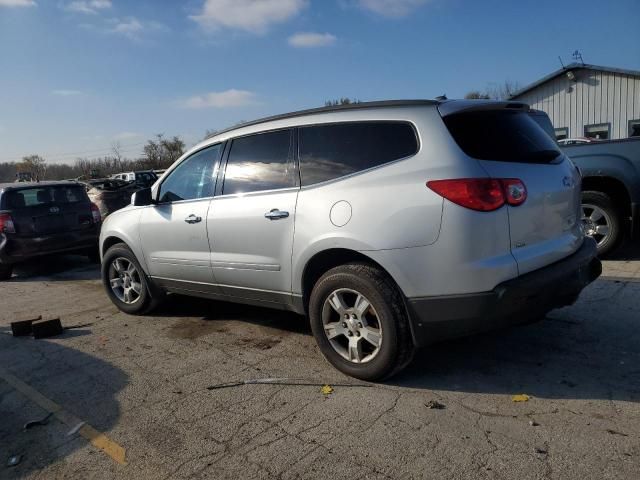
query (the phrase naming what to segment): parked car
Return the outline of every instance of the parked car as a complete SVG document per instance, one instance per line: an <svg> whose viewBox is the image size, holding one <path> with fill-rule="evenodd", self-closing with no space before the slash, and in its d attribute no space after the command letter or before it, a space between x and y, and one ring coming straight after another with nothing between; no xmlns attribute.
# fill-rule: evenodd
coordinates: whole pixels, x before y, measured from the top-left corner
<svg viewBox="0 0 640 480"><path fill-rule="evenodd" d="M217 133L183 155L152 188L136 192L132 205L109 216L101 230L102 276L107 295L120 310L133 314L148 312L169 292L289 310L308 316L315 339L327 360L344 373L367 380L386 378L401 370L411 359L416 348L439 340L494 328L538 320L553 308L573 304L583 288L601 273L594 240L583 236L580 218L580 173L531 117L524 103L473 101L391 101L322 108L263 119Z"/></svg>
<svg viewBox="0 0 640 480"><path fill-rule="evenodd" d="M575 145L580 144L585 144L592 143L600 141L600 140L592 138L584 137L579 137L577 138L567 138L558 140L558 144L561 146Z"/></svg>
<svg viewBox="0 0 640 480"><path fill-rule="evenodd" d="M141 189L136 184L118 179L111 178L107 179L90 180L86 182L87 193L91 201L98 206L103 219L113 212L125 207L131 203L132 194Z"/></svg>
<svg viewBox="0 0 640 480"><path fill-rule="evenodd" d="M66 252L85 252L93 261L98 261L98 239L101 222L101 217L98 207L90 201L83 185L75 182L61 181L57 182L22 183L0 184L0 280L5 280L11 277L14 265L27 259L46 254Z"/></svg>
<svg viewBox="0 0 640 480"><path fill-rule="evenodd" d="M600 141L561 147L563 151L577 165L582 173L582 216L586 234L596 239L599 255L605 255L624 243L625 238L637 240L640 234L640 137L621 140Z"/></svg>
<svg viewBox="0 0 640 480"><path fill-rule="evenodd" d="M141 188L150 187L158 179L158 175L152 170L145 171L127 172L112 175L111 178L115 179L119 179L128 182L132 182Z"/></svg>

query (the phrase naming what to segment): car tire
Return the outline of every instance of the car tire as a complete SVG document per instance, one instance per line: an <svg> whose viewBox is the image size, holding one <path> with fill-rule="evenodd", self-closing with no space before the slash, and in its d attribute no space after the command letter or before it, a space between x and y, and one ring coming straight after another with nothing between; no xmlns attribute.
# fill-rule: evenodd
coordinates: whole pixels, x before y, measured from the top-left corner
<svg viewBox="0 0 640 480"><path fill-rule="evenodd" d="M125 243L119 243L112 246L105 252L101 267L102 281L107 294L113 303L123 312L134 315L142 315L150 312L160 304L164 296L162 292L152 292L153 286L130 248ZM112 282L119 279L118 283L114 285ZM119 270L115 266L119 264Z"/></svg>
<svg viewBox="0 0 640 480"><path fill-rule="evenodd" d="M398 373L412 360L415 348L412 341L407 313L401 293L390 277L382 270L374 266L362 263L351 263L333 268L324 274L314 286L309 299L309 316L313 334L322 353L333 366L345 374L364 380L373 381L386 379Z"/></svg>
<svg viewBox="0 0 640 480"><path fill-rule="evenodd" d="M582 219L585 230L585 234L592 237L597 243L598 256L603 256L613 251L621 242L623 235L623 225L622 216L615 203L610 196L602 192L594 191L586 191L582 193Z"/></svg>
<svg viewBox="0 0 640 480"><path fill-rule="evenodd" d="M8 280L11 278L13 271L13 265L4 265L0 264L0 281Z"/></svg>

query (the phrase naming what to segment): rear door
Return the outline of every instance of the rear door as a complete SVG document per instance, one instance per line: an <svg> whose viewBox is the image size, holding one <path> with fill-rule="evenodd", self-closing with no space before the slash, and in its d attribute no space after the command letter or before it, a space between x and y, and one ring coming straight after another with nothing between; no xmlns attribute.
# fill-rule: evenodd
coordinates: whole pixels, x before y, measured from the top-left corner
<svg viewBox="0 0 640 480"><path fill-rule="evenodd" d="M93 228L93 218L89 201L84 186L71 184L70 185L40 186L11 191L7 193L7 204L12 213L17 236L24 237L33 237L85 230Z"/></svg>
<svg viewBox="0 0 640 480"><path fill-rule="evenodd" d="M466 154L478 160L490 177L521 179L527 190L527 199L521 206L508 206L511 246L511 251L517 262L520 275L542 267L568 256L579 248L583 240L583 236L580 224L580 177L578 171L568 158L560 151L555 142L529 114L526 104L498 104L493 108L467 109L444 116L445 123L458 144Z"/></svg>
<svg viewBox="0 0 640 480"><path fill-rule="evenodd" d="M241 298L280 303L289 303L291 299L291 263L296 205L299 188L299 177L293 154L293 130L286 129L238 138L232 141L227 161L221 195L215 197L209 210L208 226L211 249L211 261L215 278L225 294Z"/></svg>

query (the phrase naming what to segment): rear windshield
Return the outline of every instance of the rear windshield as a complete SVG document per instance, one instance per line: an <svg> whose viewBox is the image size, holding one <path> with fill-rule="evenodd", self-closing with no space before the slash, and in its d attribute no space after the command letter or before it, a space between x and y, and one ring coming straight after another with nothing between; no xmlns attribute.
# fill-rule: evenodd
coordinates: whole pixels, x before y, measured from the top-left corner
<svg viewBox="0 0 640 480"><path fill-rule="evenodd" d="M444 122L458 145L468 155L476 159L512 162L535 163L548 163L558 157L561 153L556 143L534 119L527 112L502 110L462 112L444 117Z"/></svg>
<svg viewBox="0 0 640 480"><path fill-rule="evenodd" d="M28 188L15 191L7 192L6 207L10 209L30 207L54 203L58 204L82 202L87 199L84 187L75 185L69 186L49 186Z"/></svg>

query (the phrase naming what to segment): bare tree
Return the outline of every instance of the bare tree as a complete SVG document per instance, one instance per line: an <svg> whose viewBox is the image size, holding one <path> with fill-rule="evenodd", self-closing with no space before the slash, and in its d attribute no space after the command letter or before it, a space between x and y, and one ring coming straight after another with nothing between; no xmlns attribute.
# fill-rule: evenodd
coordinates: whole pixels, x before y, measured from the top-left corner
<svg viewBox="0 0 640 480"><path fill-rule="evenodd" d="M22 162L17 165L18 173L27 173L31 175L32 179L37 180L35 181L43 180L45 176L46 168L45 159L37 155L30 155L22 158Z"/></svg>
<svg viewBox="0 0 640 480"><path fill-rule="evenodd" d="M475 90L467 93L464 97L466 99L489 99L491 98L487 93L483 93L479 91Z"/></svg>
<svg viewBox="0 0 640 480"><path fill-rule="evenodd" d="M522 88L517 81L506 80L501 84L492 83L487 86L486 93L490 98L498 100L506 100L510 99L512 95Z"/></svg>
<svg viewBox="0 0 640 480"><path fill-rule="evenodd" d="M361 103L361 101L357 99L351 99L347 97L342 97L339 99L333 100L329 100L325 101L325 106L329 107L330 106L348 105L353 104Z"/></svg>
<svg viewBox="0 0 640 480"><path fill-rule="evenodd" d="M113 157L116 162L118 167L121 171L123 170L122 165L123 157L124 159L122 152L122 146L120 142L118 141L113 141L111 145L111 150L113 154Z"/></svg>

